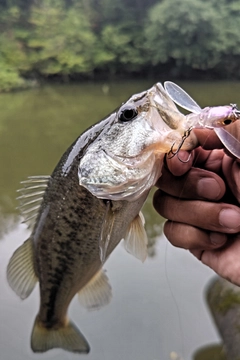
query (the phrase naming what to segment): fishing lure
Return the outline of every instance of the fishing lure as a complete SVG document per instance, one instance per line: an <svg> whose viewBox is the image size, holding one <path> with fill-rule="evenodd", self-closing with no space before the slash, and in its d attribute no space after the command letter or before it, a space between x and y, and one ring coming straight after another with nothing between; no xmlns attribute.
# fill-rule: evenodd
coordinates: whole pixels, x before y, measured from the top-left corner
<svg viewBox="0 0 240 360"><path fill-rule="evenodd" d="M181 142L176 151L169 150L174 157L178 153L187 137L189 136L192 129L195 128L204 128L213 129L221 141L228 151L238 158L240 158L240 141L227 131L224 127L240 119L240 110L238 109L236 104L232 104L224 106L208 107L202 108L178 85L170 81L166 81L164 84L165 89L169 97L179 106L191 112L185 116L185 121L188 128L183 137Z"/></svg>

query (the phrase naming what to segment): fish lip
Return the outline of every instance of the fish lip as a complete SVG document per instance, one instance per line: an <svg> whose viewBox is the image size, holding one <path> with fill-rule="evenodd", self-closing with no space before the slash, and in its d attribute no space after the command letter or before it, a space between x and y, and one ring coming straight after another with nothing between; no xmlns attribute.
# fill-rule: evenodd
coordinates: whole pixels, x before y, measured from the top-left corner
<svg viewBox="0 0 240 360"><path fill-rule="evenodd" d="M162 105L163 104L162 97L163 92L166 93L165 90L160 82L157 82L150 90L150 92L152 100L152 106L153 106L158 109L158 107Z"/></svg>
<svg viewBox="0 0 240 360"><path fill-rule="evenodd" d="M161 92L163 87L161 83L159 82L158 82L153 86L156 87L157 91L160 93Z"/></svg>

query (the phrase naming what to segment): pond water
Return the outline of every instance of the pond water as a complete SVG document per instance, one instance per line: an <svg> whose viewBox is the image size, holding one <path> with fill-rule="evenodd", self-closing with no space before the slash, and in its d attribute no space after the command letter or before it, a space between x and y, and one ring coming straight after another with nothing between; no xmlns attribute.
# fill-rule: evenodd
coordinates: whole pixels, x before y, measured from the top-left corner
<svg viewBox="0 0 240 360"><path fill-rule="evenodd" d="M16 208L16 191L19 187L19 182L30 175L46 175L51 173L62 154L81 132L116 108L132 94L150 88L151 82L132 82L105 84L83 84L46 86L42 88L16 93L0 94L0 157L1 161L0 192L0 330L0 358L5 360L58 359L118 360L122 359L133 360L196 360L209 360L205 347L210 347L211 354L218 351L219 338L205 302L205 288L214 275L212 271L201 264L188 252L171 246L162 234L162 220L154 210L149 197L144 209L150 241L149 256L144 265L127 253L120 244L111 256L105 267L113 289L113 298L111 304L99 311L88 312L81 308L76 297L72 301L69 311L70 317L79 327L91 345L91 352L87 355L76 355L59 349L38 355L32 353L30 347L31 328L39 306L38 288L26 300L21 301L9 287L6 281L6 266L14 250L29 236L29 232L22 223ZM185 83L179 82L201 106L234 103L240 103L240 83Z"/></svg>

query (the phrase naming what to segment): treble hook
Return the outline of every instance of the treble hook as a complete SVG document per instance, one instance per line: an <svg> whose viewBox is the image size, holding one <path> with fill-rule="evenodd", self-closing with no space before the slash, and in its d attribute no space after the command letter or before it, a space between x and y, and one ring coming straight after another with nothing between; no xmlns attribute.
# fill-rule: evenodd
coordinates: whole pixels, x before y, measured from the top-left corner
<svg viewBox="0 0 240 360"><path fill-rule="evenodd" d="M183 163L187 163L189 160L191 156L191 154L189 154L189 156L187 160L185 161L181 159L180 158L178 154L185 141L190 135L192 128L191 126L190 128L185 131L181 141L179 145L178 146L176 151L173 151L173 148L175 144L175 141L172 145L170 150L167 155L168 155L168 157L170 159L177 155L179 161L181 161ZM170 155L171 153L171 156L169 156Z"/></svg>
<svg viewBox="0 0 240 360"><path fill-rule="evenodd" d="M234 104L230 103L230 105L232 108L233 113L236 119L239 119L240 117L240 111L237 106L237 104Z"/></svg>

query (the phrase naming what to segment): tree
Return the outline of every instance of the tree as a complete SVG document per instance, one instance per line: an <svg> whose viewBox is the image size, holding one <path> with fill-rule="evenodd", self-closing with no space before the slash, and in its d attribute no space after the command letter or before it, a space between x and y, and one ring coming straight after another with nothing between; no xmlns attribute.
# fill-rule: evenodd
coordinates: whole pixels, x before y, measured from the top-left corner
<svg viewBox="0 0 240 360"><path fill-rule="evenodd" d="M91 72L94 67L94 48L96 39L93 33L88 19L82 10L81 4L66 8L65 7L64 1L48 0L42 0L38 5L34 5L31 10L31 15L29 19L32 29L26 43L32 66L33 69L43 75L50 75L57 74L68 75L76 73L80 73Z"/></svg>
<svg viewBox="0 0 240 360"><path fill-rule="evenodd" d="M145 29L146 41L146 47L149 51L149 58L153 64L164 63L174 59L177 65L188 65L193 68L202 69L208 69L214 67L219 61L222 48L221 39L223 31L219 31L219 23L221 23L221 14L214 8L214 1L190 0L164 0L150 9Z"/></svg>
<svg viewBox="0 0 240 360"><path fill-rule="evenodd" d="M3 9L0 13L0 91L2 90L7 91L16 88L21 88L26 86L26 82L24 80L21 76L20 68L26 68L27 63L27 59L23 49L22 44L16 37L16 31L14 31L17 27L21 15L18 7L14 6L6 9Z"/></svg>

